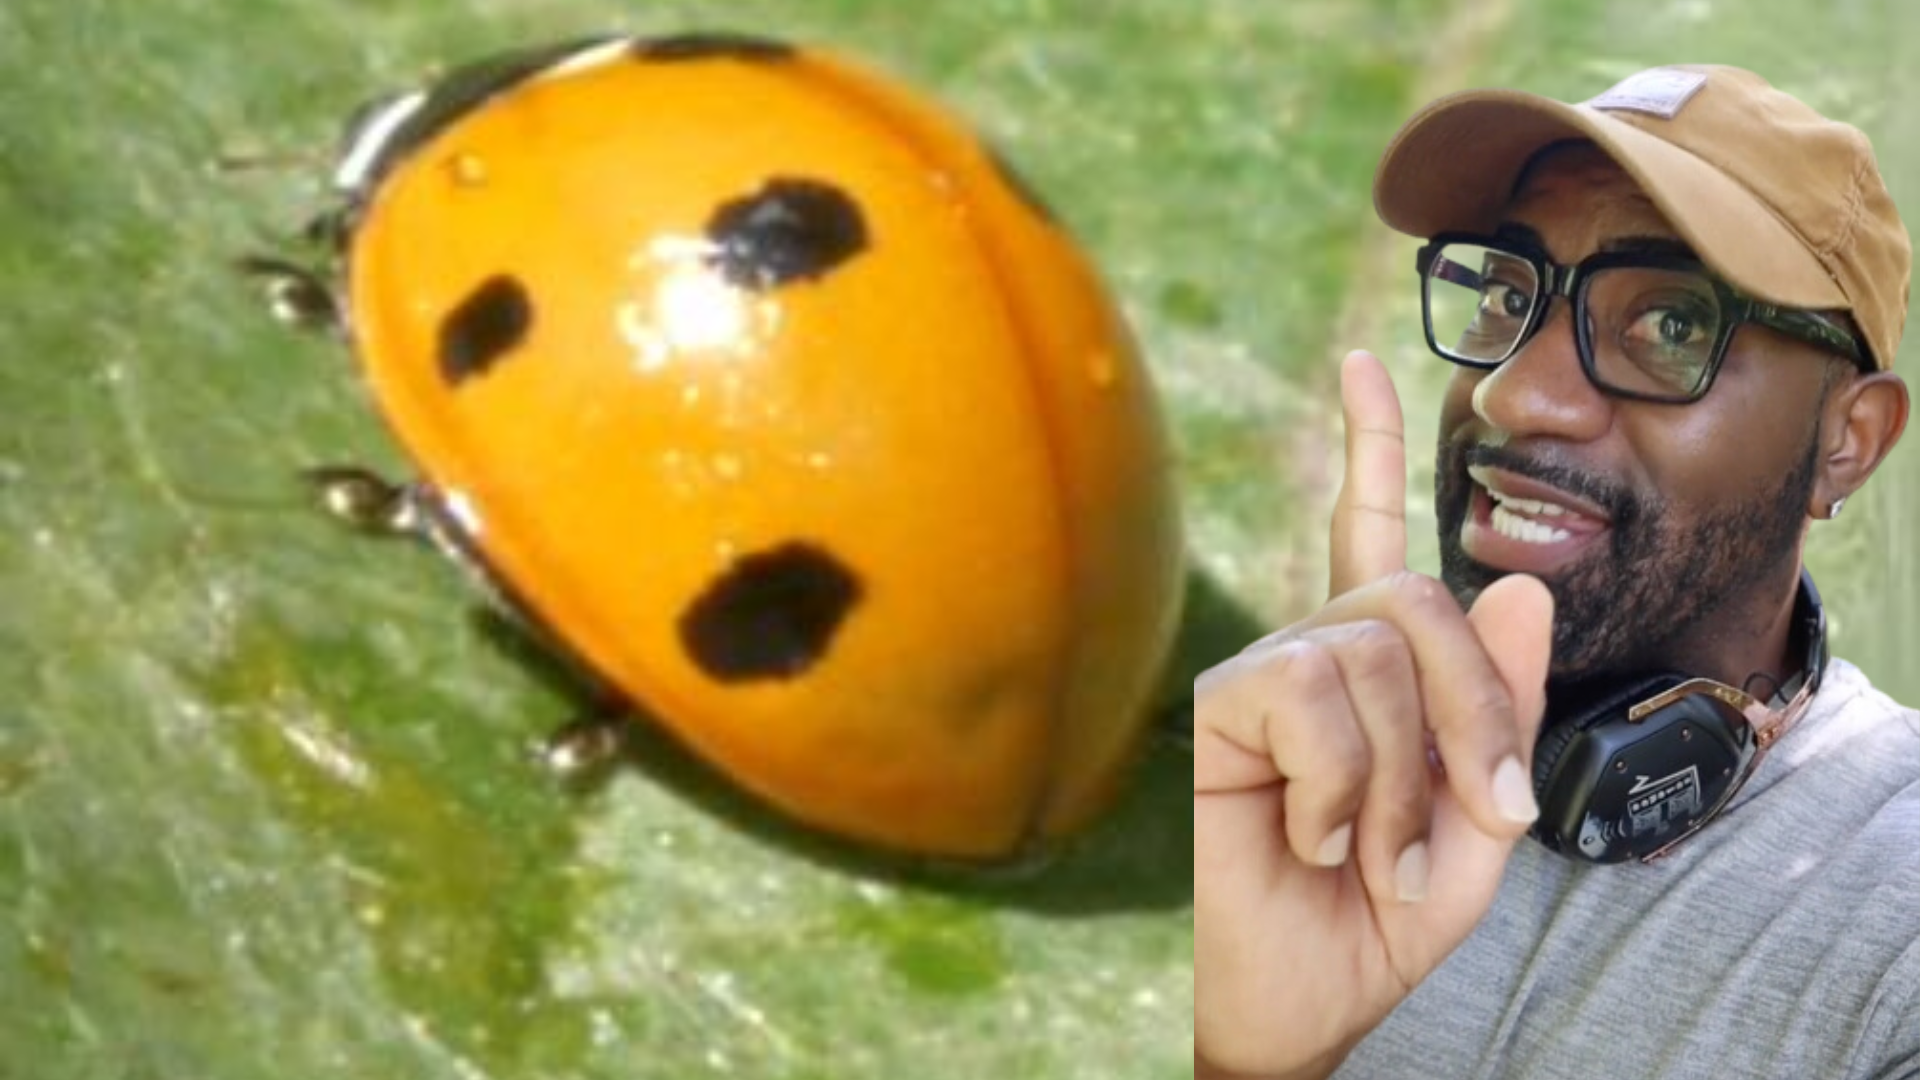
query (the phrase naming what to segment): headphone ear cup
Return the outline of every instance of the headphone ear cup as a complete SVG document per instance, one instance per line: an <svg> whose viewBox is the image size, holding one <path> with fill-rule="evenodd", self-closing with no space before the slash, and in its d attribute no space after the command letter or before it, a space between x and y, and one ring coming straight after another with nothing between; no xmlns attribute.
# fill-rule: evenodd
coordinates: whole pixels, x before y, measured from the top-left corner
<svg viewBox="0 0 1920 1080"><path fill-rule="evenodd" d="M1538 804L1544 811L1564 805L1574 793L1556 791L1557 768L1567 752L1583 734L1606 722L1624 719L1631 706L1688 681L1685 675L1666 671L1621 679L1597 679L1549 685L1544 729L1536 745L1533 766L1533 786ZM1558 844L1548 838L1542 827L1546 820L1544 816L1532 832L1553 850L1561 850Z"/></svg>
<svg viewBox="0 0 1920 1080"><path fill-rule="evenodd" d="M1560 760L1584 729L1578 722L1554 722L1550 720L1536 746L1533 764L1533 787L1537 804L1542 810L1542 816L1529 830L1530 835L1550 850L1561 851L1564 847L1554 831L1546 828L1545 814L1548 808L1557 805L1551 783Z"/></svg>
<svg viewBox="0 0 1920 1080"><path fill-rule="evenodd" d="M1550 778L1562 755L1586 726L1575 722L1555 722L1540 738L1536 746L1532 770L1534 791L1541 804L1545 804Z"/></svg>

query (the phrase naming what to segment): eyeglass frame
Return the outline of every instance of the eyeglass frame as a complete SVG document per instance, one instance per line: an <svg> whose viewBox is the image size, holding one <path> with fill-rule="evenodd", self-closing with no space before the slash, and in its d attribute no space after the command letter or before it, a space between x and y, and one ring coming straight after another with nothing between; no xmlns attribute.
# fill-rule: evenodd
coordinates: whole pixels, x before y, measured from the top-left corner
<svg viewBox="0 0 1920 1080"><path fill-rule="evenodd" d="M1736 330L1749 322L1766 327L1793 339L1840 355L1865 372L1872 367L1857 336L1842 328L1821 312L1780 306L1751 298L1735 289L1700 260L1684 255L1640 252L1599 252L1571 266L1555 263L1542 248L1512 238L1453 230L1432 237L1416 252L1416 269L1420 277L1423 325L1429 349L1442 358L1463 367L1492 372L1508 361L1532 340L1545 323L1554 298L1563 298L1573 305L1577 355L1588 382L1609 397L1663 404L1690 404L1703 398L1713 385ZM1719 329L1707 363L1695 388L1687 394L1664 395L1624 389L1603 382L1597 374L1590 321L1577 317L1586 309L1586 285L1597 271L1619 268L1651 269L1698 273L1713 286L1727 316ZM1430 298L1431 270L1442 249L1451 244L1469 244L1517 258L1531 265L1536 279L1526 324L1505 353L1491 360L1459 356L1440 346L1434 331Z"/></svg>

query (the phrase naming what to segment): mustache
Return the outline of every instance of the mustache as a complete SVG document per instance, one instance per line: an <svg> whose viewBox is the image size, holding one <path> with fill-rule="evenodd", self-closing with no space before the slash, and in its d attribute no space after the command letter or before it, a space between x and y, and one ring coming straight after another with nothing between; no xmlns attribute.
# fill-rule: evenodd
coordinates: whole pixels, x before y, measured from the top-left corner
<svg viewBox="0 0 1920 1080"><path fill-rule="evenodd" d="M1590 472L1543 455L1520 452L1512 448L1476 444L1454 451L1463 475L1466 468L1476 466L1497 468L1540 482L1585 499L1606 510L1618 526L1636 516L1640 500L1627 488Z"/></svg>

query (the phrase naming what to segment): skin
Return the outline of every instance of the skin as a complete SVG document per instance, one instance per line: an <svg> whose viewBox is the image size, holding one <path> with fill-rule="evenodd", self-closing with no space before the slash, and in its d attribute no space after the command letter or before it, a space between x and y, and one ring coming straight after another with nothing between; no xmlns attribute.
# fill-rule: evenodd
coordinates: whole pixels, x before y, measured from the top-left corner
<svg viewBox="0 0 1920 1080"><path fill-rule="evenodd" d="M1625 634L1592 655L1554 659L1555 641L1572 642L1581 626L1555 631L1555 594L1583 619L1614 618L1581 574L1613 571L1613 536L1542 574L1469 574L1444 583L1405 569L1403 417L1388 373L1370 354L1352 353L1342 367L1348 470L1332 520L1332 597L1316 614L1267 638L1196 680L1195 807L1195 1076L1323 1077L1461 942L1490 906L1508 857L1536 812L1526 779L1551 661L1562 675L1642 662L1650 650ZM1739 685L1753 672L1789 675L1788 622L1807 523L1863 484L1905 428L1908 394L1897 376L1839 371L1816 350L1756 327L1740 328L1714 389L1686 407L1623 401L1599 394L1579 369L1569 315L1560 309L1517 356L1495 372L1459 371L1443 404L1440 511L1457 495L1465 449L1491 446L1520 468L1549 465L1641 511L1611 523L1666 573L1708 575L1716 587L1658 638L1661 661ZM1524 180L1508 218L1539 233L1557 262L1573 263L1613 239L1677 235L1622 171L1588 148L1553 153ZM1749 545L1732 559L1703 539ZM1713 531L1731 521L1744 529L1729 538Z"/></svg>

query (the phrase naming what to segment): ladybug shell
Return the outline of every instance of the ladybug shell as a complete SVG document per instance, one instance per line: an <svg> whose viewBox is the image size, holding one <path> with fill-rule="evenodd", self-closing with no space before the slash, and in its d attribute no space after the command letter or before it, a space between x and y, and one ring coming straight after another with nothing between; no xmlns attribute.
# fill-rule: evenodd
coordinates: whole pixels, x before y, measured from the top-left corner
<svg viewBox="0 0 1920 1080"><path fill-rule="evenodd" d="M347 236L348 316L359 359L397 436L464 525L465 541L539 623L721 771L802 821L878 846L959 858L992 859L1081 827L1110 801L1137 747L1178 616L1183 564L1166 446L1150 385L1120 320L1076 247L962 125L895 84L817 54L758 43L751 48L625 41L589 46L489 93L379 164Z"/></svg>

